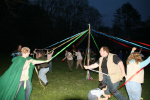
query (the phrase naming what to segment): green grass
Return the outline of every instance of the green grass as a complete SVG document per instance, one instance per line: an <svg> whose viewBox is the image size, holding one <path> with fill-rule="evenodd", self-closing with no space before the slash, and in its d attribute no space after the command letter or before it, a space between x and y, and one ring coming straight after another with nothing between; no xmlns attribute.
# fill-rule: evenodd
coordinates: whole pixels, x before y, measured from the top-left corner
<svg viewBox="0 0 150 100"><path fill-rule="evenodd" d="M66 62L61 62L62 59L63 58L58 56L58 60L57 61L53 61L53 71L52 73L50 72L47 73L47 76L49 83L46 87L45 91L41 85L40 84L36 73L35 70L33 74L32 83L33 87L31 95L30 100L87 100L87 97L88 93L90 90L98 87L98 80L96 80L90 81L86 80L86 70L82 70L80 67L76 70L75 68L76 62L74 62L73 71L74 72L70 72ZM142 96L144 99L145 100L149 100L150 94L150 88L149 84L150 82L149 73L150 69L150 65L145 68L145 81L143 85L142 86ZM0 56L4 59L0 59L1 60L0 67L0 74L1 76L4 72L4 71L8 69L8 68L11 64L11 59L10 55L8 55L0 54ZM120 92L128 98L128 96L124 85L120 90ZM98 74L94 72L90 72L91 77L94 79L98 79ZM116 100L113 96L109 99L112 100ZM120 87L124 82L123 80L120 84Z"/></svg>

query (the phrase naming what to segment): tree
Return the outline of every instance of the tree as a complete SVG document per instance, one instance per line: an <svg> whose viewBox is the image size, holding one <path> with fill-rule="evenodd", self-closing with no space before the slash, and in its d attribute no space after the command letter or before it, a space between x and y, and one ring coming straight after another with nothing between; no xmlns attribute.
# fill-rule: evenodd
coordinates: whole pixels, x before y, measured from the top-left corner
<svg viewBox="0 0 150 100"><path fill-rule="evenodd" d="M120 9L119 7L114 14L115 19L113 21L113 32L116 33L116 36L124 37L128 38L126 37L131 37L136 34L135 31L137 29L140 27L141 27L141 16L135 8L133 8L133 6L129 3L125 3L127 4L123 4Z"/></svg>

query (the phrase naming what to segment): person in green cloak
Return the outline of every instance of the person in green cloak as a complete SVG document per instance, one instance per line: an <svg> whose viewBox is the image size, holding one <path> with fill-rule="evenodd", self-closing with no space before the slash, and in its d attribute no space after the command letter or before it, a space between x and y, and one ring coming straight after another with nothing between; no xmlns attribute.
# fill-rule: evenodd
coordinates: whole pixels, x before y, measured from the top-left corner
<svg viewBox="0 0 150 100"><path fill-rule="evenodd" d="M0 100L29 100L31 93L32 89L32 85L31 81L34 67L35 64L39 64L47 62L51 61L49 60L51 59L43 61L39 60L36 60L30 57L29 58L30 50L28 47L23 47L21 50L22 56L18 56L12 59L12 63L8 70L0 77Z"/></svg>

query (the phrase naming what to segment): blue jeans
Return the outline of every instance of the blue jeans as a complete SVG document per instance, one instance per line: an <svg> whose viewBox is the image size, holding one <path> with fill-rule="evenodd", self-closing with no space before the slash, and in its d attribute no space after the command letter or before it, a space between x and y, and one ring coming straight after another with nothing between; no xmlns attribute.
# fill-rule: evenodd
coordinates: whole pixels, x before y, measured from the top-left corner
<svg viewBox="0 0 150 100"><path fill-rule="evenodd" d="M109 95L109 92L113 93L113 92L115 92L113 95L115 96L115 98L117 98L117 100L127 100L127 98L121 94L120 91L116 89L118 89L119 83L120 83L120 81L117 82L116 83L112 83L111 80L109 76L103 75L103 82L107 84L107 90L105 92L106 95ZM116 90L117 90L117 91ZM116 92L115 91L116 91Z"/></svg>
<svg viewBox="0 0 150 100"><path fill-rule="evenodd" d="M26 84L25 95L25 100L29 100L29 97L31 88L30 81L28 80L26 80ZM21 86L22 87L24 88L24 81L20 81L17 92L16 94L17 95ZM15 100L16 98L16 97L15 95Z"/></svg>
<svg viewBox="0 0 150 100"><path fill-rule="evenodd" d="M141 98L141 94L142 90L141 83L133 82L134 81L130 81L125 84L128 95L130 100L140 100Z"/></svg>
<svg viewBox="0 0 150 100"><path fill-rule="evenodd" d="M49 70L49 67L45 68L41 68L39 72L39 77L44 83L45 85L48 81L47 80L46 74Z"/></svg>
<svg viewBox="0 0 150 100"><path fill-rule="evenodd" d="M52 61L50 61L49 64L49 71L52 72Z"/></svg>

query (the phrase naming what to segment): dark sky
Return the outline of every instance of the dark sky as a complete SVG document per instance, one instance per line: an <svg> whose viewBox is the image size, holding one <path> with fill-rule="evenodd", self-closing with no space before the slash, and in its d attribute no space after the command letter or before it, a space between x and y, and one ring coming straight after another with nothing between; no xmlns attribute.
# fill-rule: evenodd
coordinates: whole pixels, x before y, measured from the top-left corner
<svg viewBox="0 0 150 100"><path fill-rule="evenodd" d="M94 8L98 9L101 14L102 14L103 18L103 24L106 26L112 27L112 20L114 19L113 15L116 11L119 8L124 4L128 2L139 12L140 15L141 13L141 17L142 21L147 19L149 15L150 18L150 0L89 0L89 5L94 7Z"/></svg>

